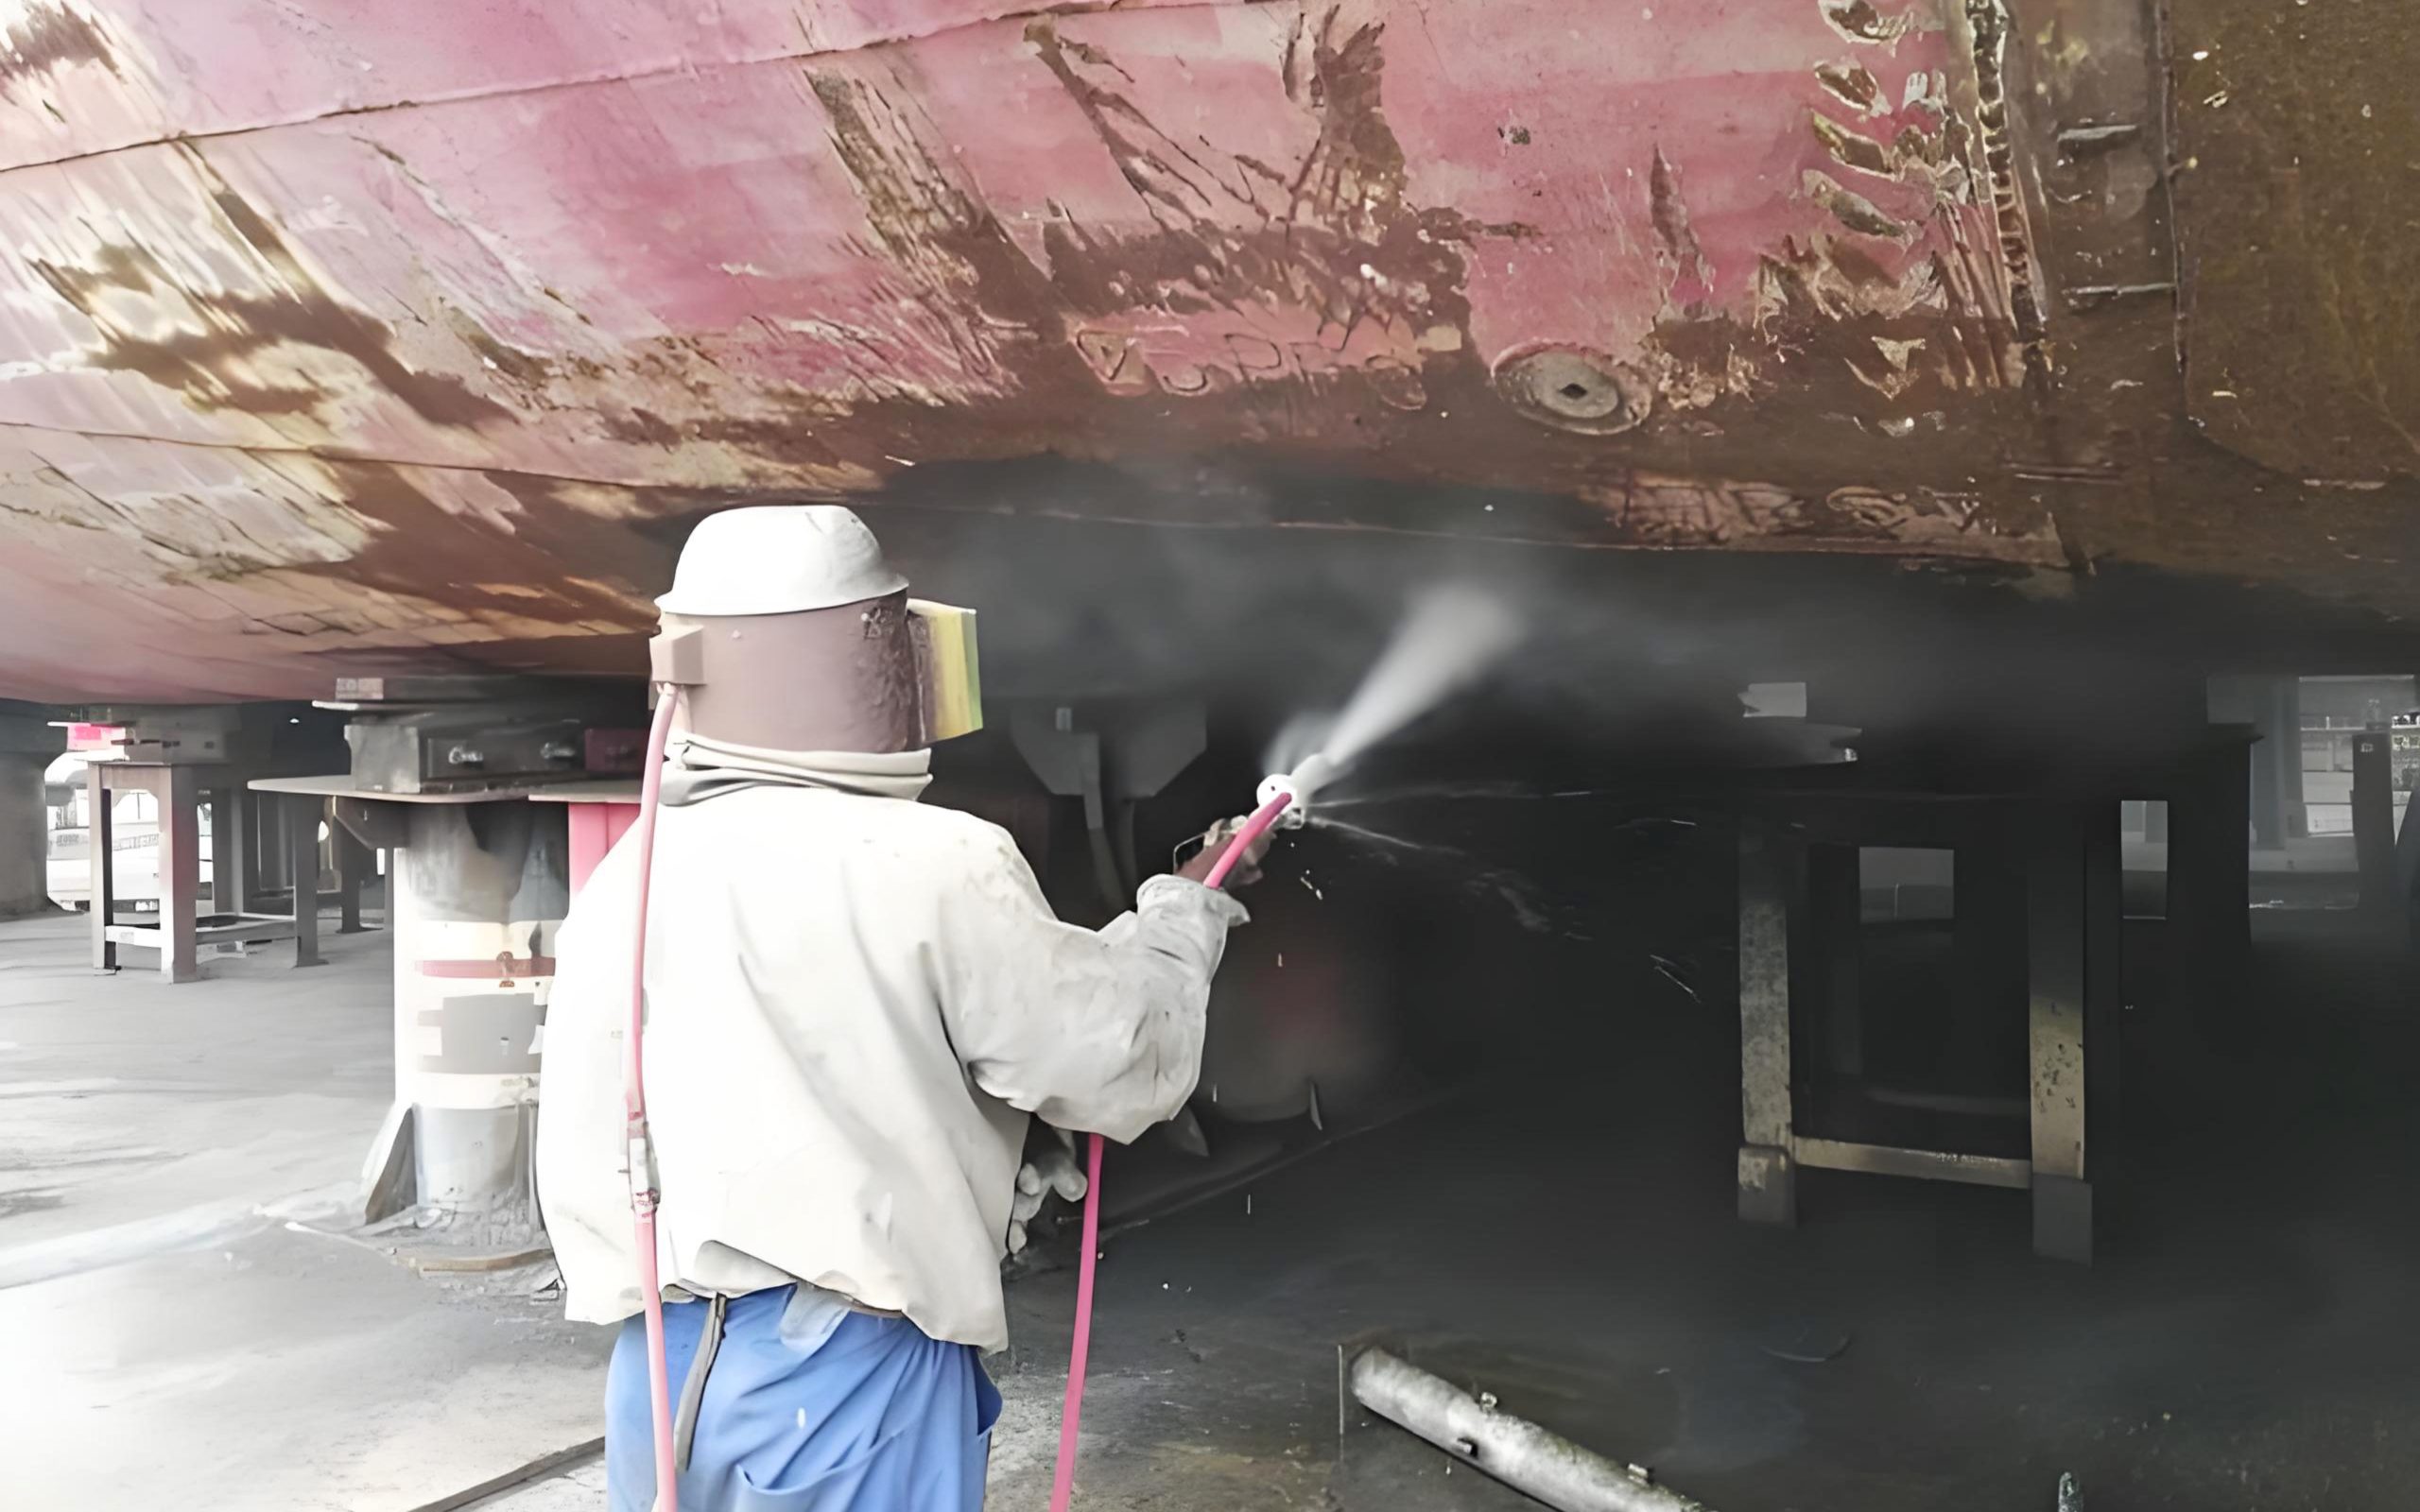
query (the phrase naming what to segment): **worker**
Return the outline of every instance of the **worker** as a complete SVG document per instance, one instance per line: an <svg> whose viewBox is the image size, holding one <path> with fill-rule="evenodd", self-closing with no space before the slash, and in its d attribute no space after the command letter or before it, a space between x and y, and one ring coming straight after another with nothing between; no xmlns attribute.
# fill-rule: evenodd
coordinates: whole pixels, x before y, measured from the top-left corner
<svg viewBox="0 0 2420 1512"><path fill-rule="evenodd" d="M1047 1187L1080 1196L1083 1177L1063 1156L1021 1167L1030 1120L1127 1142L1179 1110L1198 1080L1209 983L1241 906L1201 884L1209 856L1143 885L1133 910L1098 932L1060 922L1007 833L971 816L918 802L929 780L931 641L864 523L839 507L761 507L708 517L681 552L657 644L688 682L670 737L649 891L645 1067L660 1201L657 1228L683 1512L958 1512L981 1506L988 1440L1000 1402L978 1357L1008 1343L999 1263ZM622 1067L640 868L628 837L593 874L561 929L540 1091L538 1190L574 1320L620 1325L606 1384L607 1473L613 1512L646 1512L654 1496L651 1405L629 1182Z"/></svg>

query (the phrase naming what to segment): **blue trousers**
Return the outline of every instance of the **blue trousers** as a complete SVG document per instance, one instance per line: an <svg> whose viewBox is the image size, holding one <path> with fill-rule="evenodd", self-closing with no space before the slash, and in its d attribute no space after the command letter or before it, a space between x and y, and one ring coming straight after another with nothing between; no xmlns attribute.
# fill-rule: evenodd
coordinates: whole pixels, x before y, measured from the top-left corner
<svg viewBox="0 0 2420 1512"><path fill-rule="evenodd" d="M804 1351L783 1339L778 1327L792 1292L786 1286L731 1299L718 1349L713 1351L686 1470L678 1480L682 1512L981 1512L989 1439L1001 1401L972 1348L934 1341L907 1320L850 1313L821 1344ZM644 1318L634 1316L624 1324L608 1369L606 1449L612 1512L648 1512L654 1501L653 1446ZM671 1392L677 1403L707 1322L708 1303L692 1300L665 1306Z"/></svg>

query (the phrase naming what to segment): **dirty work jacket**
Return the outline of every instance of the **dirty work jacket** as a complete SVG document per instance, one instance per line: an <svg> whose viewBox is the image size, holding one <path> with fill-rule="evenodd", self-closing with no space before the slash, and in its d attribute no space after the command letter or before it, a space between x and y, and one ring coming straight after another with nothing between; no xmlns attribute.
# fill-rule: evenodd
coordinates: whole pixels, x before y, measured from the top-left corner
<svg viewBox="0 0 2420 1512"><path fill-rule="evenodd" d="M798 1280L874 1309L903 1313L932 1337L997 1350L1008 1341L998 1269L1028 1116L1126 1142L1179 1109L1198 1080L1208 984L1241 908L1225 895L1171 876L1146 883L1135 910L1098 933L1059 922L1007 833L960 812L815 787L760 786L660 813L650 910L646 1080L663 1197L658 1221L660 1276L694 1290L739 1294ZM575 1321L615 1322L641 1310L625 1160L622 1064L636 878L635 830L595 871L562 928L539 1087L538 1187Z"/></svg>

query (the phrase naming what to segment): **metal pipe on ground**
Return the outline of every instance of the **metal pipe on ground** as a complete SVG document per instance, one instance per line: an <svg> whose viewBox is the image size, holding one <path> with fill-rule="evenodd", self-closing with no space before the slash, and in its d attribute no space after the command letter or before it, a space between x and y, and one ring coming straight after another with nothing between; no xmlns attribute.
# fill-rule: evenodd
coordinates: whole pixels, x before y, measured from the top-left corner
<svg viewBox="0 0 2420 1512"><path fill-rule="evenodd" d="M1352 1358L1345 1367L1345 1385L1362 1405L1474 1468L1562 1512L1710 1512L1702 1503L1653 1483L1644 1470L1616 1462L1527 1420L1498 1410L1490 1397L1472 1398L1446 1381L1377 1348Z"/></svg>

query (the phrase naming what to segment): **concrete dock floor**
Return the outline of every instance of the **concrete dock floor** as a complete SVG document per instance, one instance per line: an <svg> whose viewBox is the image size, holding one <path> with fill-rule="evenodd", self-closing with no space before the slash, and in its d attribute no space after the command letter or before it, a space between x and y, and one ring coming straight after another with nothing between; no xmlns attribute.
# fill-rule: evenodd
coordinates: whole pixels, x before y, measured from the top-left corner
<svg viewBox="0 0 2420 1512"><path fill-rule="evenodd" d="M604 1339L561 1322L557 1303L425 1282L374 1249L316 1230L337 1227L392 1087L388 936L325 935L329 966L295 971L288 950L207 959L203 981L173 987L134 967L106 978L90 970L85 919L52 917L0 924L0 1331L9 1366L0 1376L0 1506L112 1512L171 1507L404 1512L596 1435Z"/></svg>

